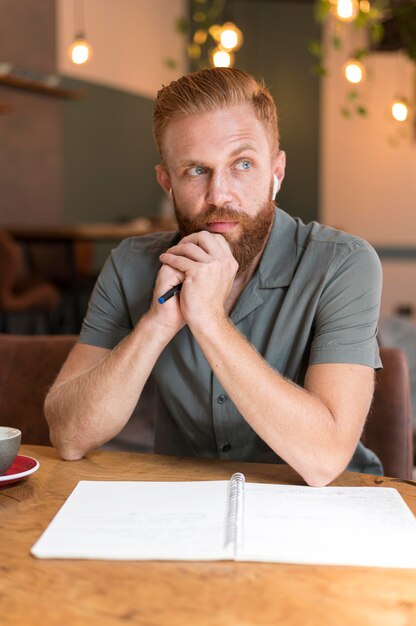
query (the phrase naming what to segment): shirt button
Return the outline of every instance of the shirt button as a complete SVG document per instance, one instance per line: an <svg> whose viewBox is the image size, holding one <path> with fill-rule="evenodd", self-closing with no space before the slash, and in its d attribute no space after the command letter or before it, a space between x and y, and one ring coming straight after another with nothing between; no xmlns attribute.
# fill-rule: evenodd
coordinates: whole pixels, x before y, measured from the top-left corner
<svg viewBox="0 0 416 626"><path fill-rule="evenodd" d="M222 394L217 397L217 403L219 404L223 404L226 400L226 396Z"/></svg>
<svg viewBox="0 0 416 626"><path fill-rule="evenodd" d="M230 443L227 443L223 445L222 450L224 452L228 452L230 451L232 446L231 445Z"/></svg>

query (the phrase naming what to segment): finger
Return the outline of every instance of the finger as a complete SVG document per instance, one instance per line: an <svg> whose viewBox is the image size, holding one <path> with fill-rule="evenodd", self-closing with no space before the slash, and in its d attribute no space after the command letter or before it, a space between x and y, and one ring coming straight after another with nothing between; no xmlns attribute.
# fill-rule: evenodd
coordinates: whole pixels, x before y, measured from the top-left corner
<svg viewBox="0 0 416 626"><path fill-rule="evenodd" d="M224 236L218 233L211 233L208 231L198 231L183 238L180 243L193 243L195 244L209 254L213 254L217 250L222 250L228 253L230 248L228 243Z"/></svg>
<svg viewBox="0 0 416 626"><path fill-rule="evenodd" d="M185 278L185 274L182 272L169 266L170 265L163 264L158 274L156 283L157 281L158 288L162 287L168 289L180 283L184 282Z"/></svg>
<svg viewBox="0 0 416 626"><path fill-rule="evenodd" d="M167 253L175 254L179 256L183 256L192 260L199 262L209 262L210 258L207 252L200 247L196 244L191 242L187 243L187 242L184 243L180 242L180 243L168 249Z"/></svg>
<svg viewBox="0 0 416 626"><path fill-rule="evenodd" d="M183 256L180 256L166 252L159 257L162 262L172 268L181 272L185 274L196 267L196 266L201 264Z"/></svg>

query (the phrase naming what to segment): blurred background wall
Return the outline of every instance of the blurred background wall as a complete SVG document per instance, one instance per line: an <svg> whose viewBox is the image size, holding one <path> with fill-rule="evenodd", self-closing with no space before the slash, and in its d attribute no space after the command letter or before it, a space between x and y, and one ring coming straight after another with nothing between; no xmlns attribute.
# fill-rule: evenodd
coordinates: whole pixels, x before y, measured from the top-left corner
<svg viewBox="0 0 416 626"><path fill-rule="evenodd" d="M1 99L12 106L11 113L0 116L0 219L3 224L34 223L75 223L79 221L107 221L143 215L153 215L158 213L161 195L154 179L154 165L157 161L151 130L153 99L162 82L169 82L186 71L184 41L174 30L174 20L186 11L184 0L122 0L115 2L108 0L87 0L84 5L88 36L95 51L90 64L80 67L73 66L66 51L74 37L74 2L67 0L46 0L40 3L35 0L0 0L0 63L9 62L15 66L65 77L65 87L82 91L81 99L68 100L1 86ZM163 58L174 55L178 62L177 70L170 70L163 63Z"/></svg>
<svg viewBox="0 0 416 626"><path fill-rule="evenodd" d="M347 86L340 69L345 61L345 53L327 45L326 65L329 75L321 81L321 137L320 216L323 221L365 238L376 247L382 259L384 278L382 316L393 314L398 307L408 305L416 311L416 127L404 134L398 123L393 119L390 110L392 100L399 96L414 100L416 96L416 64L399 52L374 52L366 62L368 76L361 89L362 97L368 108L368 116L346 119L340 112L346 101ZM331 35L329 26L323 36L328 39Z"/></svg>
<svg viewBox="0 0 416 626"><path fill-rule="evenodd" d="M58 223L62 220L64 212L63 181L63 103L53 98L42 97L29 91L17 90L1 86L0 100L10 106L10 110L0 116L0 218L3 225L12 222L21 223L32 220L43 223L48 221ZM56 40L55 1L49 0L39 3L24 0L17 2L10 0L0 0L0 63L8 62L23 68L30 67L47 74L56 72L57 44Z"/></svg>
<svg viewBox="0 0 416 626"><path fill-rule="evenodd" d="M176 19L190 14L187 0L85 0L85 26L94 52L90 64L76 67L69 62L67 49L74 36L74 3L70 0L0 0L0 62L61 77L66 88L82 91L80 99L56 98L0 85L0 101L12 108L0 117L0 224L103 222L160 214L162 195L154 180L154 167L158 159L151 134L152 105L157 89L187 71L186 39L175 30ZM281 145L287 152L288 170L278 201L285 210L306 220L317 219L367 238L381 252L385 277L383 315L391 314L400 304L416 307L416 137L401 138L386 109L398 83L415 97L415 65L391 52L372 55L372 74L364 89L370 114L365 118L345 119L339 112L345 93L345 84L338 70L343 61L342 53L329 48L326 63L329 76L321 79L312 75L308 41L330 35L315 22L312 1L230 0L227 5L230 16L244 32L244 45L238 53L236 65L265 80L276 99L280 111ZM168 67L165 59L174 59L175 67Z"/></svg>

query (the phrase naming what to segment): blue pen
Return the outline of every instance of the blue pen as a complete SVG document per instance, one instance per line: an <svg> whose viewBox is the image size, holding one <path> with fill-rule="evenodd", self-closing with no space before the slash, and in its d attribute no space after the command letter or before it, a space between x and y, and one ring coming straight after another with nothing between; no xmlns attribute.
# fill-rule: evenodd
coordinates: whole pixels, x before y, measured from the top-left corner
<svg viewBox="0 0 416 626"><path fill-rule="evenodd" d="M158 302L162 304L168 300L181 290L182 286L182 282L181 284L175 286L158 298Z"/></svg>

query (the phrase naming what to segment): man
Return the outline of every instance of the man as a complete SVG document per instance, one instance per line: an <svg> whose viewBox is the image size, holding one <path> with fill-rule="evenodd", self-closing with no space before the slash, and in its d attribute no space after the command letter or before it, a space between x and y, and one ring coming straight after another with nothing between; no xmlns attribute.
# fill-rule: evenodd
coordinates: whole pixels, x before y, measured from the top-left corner
<svg viewBox="0 0 416 626"><path fill-rule="evenodd" d="M372 398L375 368L380 366L376 338L381 278L379 260L366 242L315 223L305 225L275 207L273 197L285 174L285 153L279 149L276 107L269 92L242 70L217 68L185 76L159 91L154 112L154 133L162 160L155 170L159 184L172 199L180 231L127 239L113 252L98 279L79 340L49 393L45 408L53 442L64 459L76 459L115 436L127 422L151 373L159 393L154 451L162 453L290 464L311 485L320 486L329 483L346 468L380 474L379 460L358 442ZM181 292L161 304L158 298L180 283Z"/></svg>

